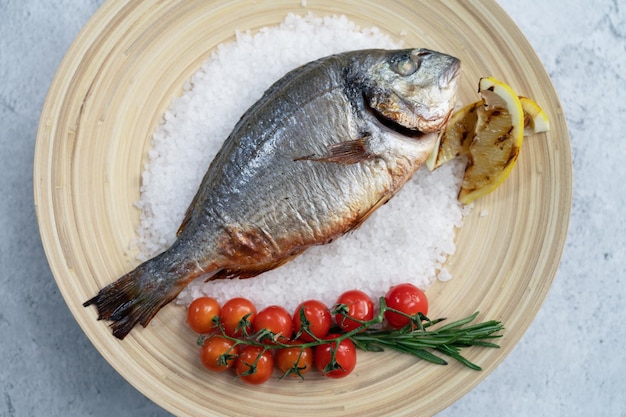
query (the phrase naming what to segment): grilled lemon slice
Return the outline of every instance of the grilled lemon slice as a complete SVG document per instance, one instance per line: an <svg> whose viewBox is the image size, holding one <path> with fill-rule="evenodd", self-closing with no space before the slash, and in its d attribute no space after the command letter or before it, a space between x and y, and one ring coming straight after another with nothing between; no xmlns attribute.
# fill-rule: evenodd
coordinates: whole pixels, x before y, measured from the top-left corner
<svg viewBox="0 0 626 417"><path fill-rule="evenodd" d="M484 101L480 100L464 107L455 112L451 117L445 130L439 135L434 149L426 163L427 167L432 171L447 162L461 155L467 155L469 148L474 136L478 115L478 109L484 105Z"/></svg>
<svg viewBox="0 0 626 417"><path fill-rule="evenodd" d="M494 190L504 182L516 163L524 136L549 131L549 121L546 114L537 103L530 98L519 96L506 84L491 77L485 77L479 81L479 93L481 99L458 110L451 117L445 130L439 135L434 149L426 163L427 167L432 170L459 156L466 156L468 161L458 198L461 202L468 204L480 197Z"/></svg>
<svg viewBox="0 0 626 417"><path fill-rule="evenodd" d="M523 140L524 122L524 117L521 103L516 93L507 85L491 77L484 77L479 81L479 93L484 101L484 105L478 108L475 135L469 147L468 161L458 199L465 204L469 204L474 200L489 193L497 188L508 176L516 163Z"/></svg>

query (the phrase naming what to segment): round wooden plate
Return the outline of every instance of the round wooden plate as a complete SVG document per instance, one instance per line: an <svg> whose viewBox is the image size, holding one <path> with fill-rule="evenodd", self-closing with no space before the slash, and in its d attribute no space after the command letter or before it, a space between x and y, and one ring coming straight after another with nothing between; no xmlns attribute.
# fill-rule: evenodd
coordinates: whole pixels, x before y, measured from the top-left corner
<svg viewBox="0 0 626 417"><path fill-rule="evenodd" d="M450 2L411 0L389 2L365 1L308 0L305 8L299 0L254 1L164 0L129 1L110 0L95 14L71 46L52 83L42 112L35 153L34 189L41 236L53 274L69 308L88 337L113 367L141 392L176 415L384 415L431 415L447 407L487 376L503 360L526 331L544 299L557 270L567 231L572 195L571 151L564 115L548 76L521 32L494 1ZM147 329L135 329L123 342L114 338L105 322L97 322L95 309L81 307L83 302L138 263L129 245L140 219L134 204L139 198L140 176L153 131L164 111L191 75L219 43L233 39L234 32L280 23L288 12L303 14L310 11L317 15L344 14L363 27L375 26L405 41L406 47L427 47L460 57L464 70L460 94L461 104L475 100L479 77L491 75L510 84L519 93L534 98L550 116L551 132L526 139L517 167L502 187L479 201L457 237L457 251L447 264L455 279L428 289L433 311L443 311L453 320L480 310L479 320L498 319L507 327L499 349L469 349L467 356L484 367L482 372L473 371L455 363L438 367L398 353L360 353L357 371L340 381L312 375L304 382L275 380L258 387L245 386L230 375L209 374L201 368L194 343L195 336L186 328L183 309L172 304L160 312Z"/></svg>

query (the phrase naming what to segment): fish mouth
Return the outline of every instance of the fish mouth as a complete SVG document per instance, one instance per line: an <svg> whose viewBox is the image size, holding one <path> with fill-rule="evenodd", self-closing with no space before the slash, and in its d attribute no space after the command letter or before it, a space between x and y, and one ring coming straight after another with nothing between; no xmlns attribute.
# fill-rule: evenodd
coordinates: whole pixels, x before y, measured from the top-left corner
<svg viewBox="0 0 626 417"><path fill-rule="evenodd" d="M460 75L461 71L461 62L458 58L451 57L453 61L449 65L447 69L441 76L438 83L439 88L443 89L447 88L454 82L455 82Z"/></svg>

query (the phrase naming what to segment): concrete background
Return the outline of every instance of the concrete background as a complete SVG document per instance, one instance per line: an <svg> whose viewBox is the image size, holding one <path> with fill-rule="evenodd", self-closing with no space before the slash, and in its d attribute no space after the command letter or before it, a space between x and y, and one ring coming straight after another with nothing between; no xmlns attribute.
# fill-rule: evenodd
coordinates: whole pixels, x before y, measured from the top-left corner
<svg viewBox="0 0 626 417"><path fill-rule="evenodd" d="M626 364L623 342L626 338L623 308L626 293L624 252L626 187L623 138L626 127L626 4L619 0L576 0L565 3L557 0L498 0L532 43L552 78L564 106L571 132L575 181L572 218L564 256L552 290L532 326L510 356L485 381L439 416L626 416ZM0 0L0 169L2 194L0 203L0 416L163 416L168 415L121 378L95 350L75 322L56 287L40 243L32 196L33 153L39 116L50 82L69 45L103 0Z"/></svg>

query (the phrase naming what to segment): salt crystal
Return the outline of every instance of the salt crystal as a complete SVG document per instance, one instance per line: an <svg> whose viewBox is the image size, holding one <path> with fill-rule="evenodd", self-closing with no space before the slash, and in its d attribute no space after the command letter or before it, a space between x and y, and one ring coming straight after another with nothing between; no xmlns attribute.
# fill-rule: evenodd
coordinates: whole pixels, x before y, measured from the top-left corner
<svg viewBox="0 0 626 417"><path fill-rule="evenodd" d="M450 280L452 277L452 276L448 271L446 268L442 268L439 272L438 277L437 277L439 281L445 282Z"/></svg>

